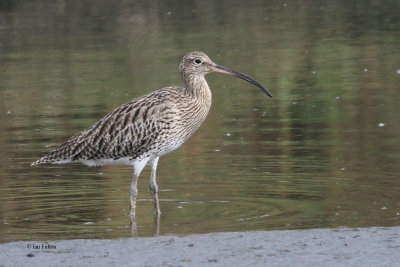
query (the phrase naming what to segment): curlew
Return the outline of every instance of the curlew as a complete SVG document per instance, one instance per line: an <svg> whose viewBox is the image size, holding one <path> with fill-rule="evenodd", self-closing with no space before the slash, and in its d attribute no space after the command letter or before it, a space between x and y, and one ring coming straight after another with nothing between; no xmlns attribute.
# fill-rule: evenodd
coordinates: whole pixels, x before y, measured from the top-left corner
<svg viewBox="0 0 400 267"><path fill-rule="evenodd" d="M138 177L145 166L149 165L151 169L149 188L154 202L155 213L160 214L156 176L157 163L160 157L180 147L200 126L208 114L212 100L211 92L207 82L204 77L207 73L216 72L235 76L247 81L258 87L271 98L272 96L266 88L252 78L244 74L216 64L204 52L190 52L183 57L179 67L184 85L166 87L134 99L127 103L116 108L92 126L73 136L55 149L31 164L34 165L51 163L56 164L74 162L81 162L88 165L100 165L114 163L133 165L133 177L130 187L130 196L131 216L135 216L136 198L138 193L137 186Z"/></svg>

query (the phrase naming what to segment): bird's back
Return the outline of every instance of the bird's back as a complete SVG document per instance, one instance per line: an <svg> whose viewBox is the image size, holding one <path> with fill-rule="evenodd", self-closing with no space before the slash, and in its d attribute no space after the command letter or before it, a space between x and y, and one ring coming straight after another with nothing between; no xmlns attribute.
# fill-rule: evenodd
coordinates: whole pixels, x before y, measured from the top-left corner
<svg viewBox="0 0 400 267"><path fill-rule="evenodd" d="M32 165L51 163L65 163L75 161L81 161L89 165L101 165L105 163L129 163L143 158L161 156L175 149L188 139L199 126L207 114L209 106L203 116L188 113L192 111L198 112L192 98L186 93L184 87L166 87L135 99L115 109L89 128L75 135L40 159L32 163Z"/></svg>

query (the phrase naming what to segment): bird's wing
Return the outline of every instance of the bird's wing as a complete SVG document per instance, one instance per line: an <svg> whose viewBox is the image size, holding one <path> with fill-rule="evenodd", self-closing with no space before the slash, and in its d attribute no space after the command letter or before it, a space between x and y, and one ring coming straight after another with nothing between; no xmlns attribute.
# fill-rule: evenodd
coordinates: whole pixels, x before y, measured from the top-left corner
<svg viewBox="0 0 400 267"><path fill-rule="evenodd" d="M61 162L81 160L95 160L107 158L112 159L117 159L123 157L130 157L134 159L152 145L164 129L168 129L173 121L177 111L174 102L165 99L156 95L149 94L131 101L115 109L89 128L73 136L54 150L32 164L33 165L61 161Z"/></svg>

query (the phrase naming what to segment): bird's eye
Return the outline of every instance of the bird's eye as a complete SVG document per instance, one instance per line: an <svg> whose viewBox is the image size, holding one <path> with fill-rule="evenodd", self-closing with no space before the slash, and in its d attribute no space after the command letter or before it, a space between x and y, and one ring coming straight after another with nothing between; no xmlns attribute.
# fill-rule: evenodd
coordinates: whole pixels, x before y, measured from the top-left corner
<svg viewBox="0 0 400 267"><path fill-rule="evenodd" d="M201 64L202 63L201 59L196 59L193 61L197 64Z"/></svg>

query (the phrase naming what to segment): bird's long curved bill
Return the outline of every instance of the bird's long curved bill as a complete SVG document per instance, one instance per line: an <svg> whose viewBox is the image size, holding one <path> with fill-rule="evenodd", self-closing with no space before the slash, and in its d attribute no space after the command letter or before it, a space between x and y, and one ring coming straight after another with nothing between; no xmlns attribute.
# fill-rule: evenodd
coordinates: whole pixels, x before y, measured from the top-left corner
<svg viewBox="0 0 400 267"><path fill-rule="evenodd" d="M220 65L215 64L213 65L212 66L212 70L215 72L221 73L234 76L240 78L249 82L258 87L270 97L272 97L272 94L262 85L258 82L252 78L244 74L239 72Z"/></svg>

